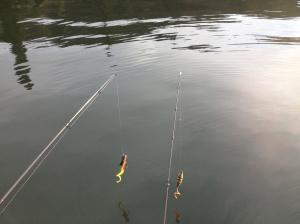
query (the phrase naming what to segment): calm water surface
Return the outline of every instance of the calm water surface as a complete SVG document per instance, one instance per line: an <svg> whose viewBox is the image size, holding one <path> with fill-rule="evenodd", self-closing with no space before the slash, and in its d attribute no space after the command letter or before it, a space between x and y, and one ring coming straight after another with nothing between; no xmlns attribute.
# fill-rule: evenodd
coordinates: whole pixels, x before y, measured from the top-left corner
<svg viewBox="0 0 300 224"><path fill-rule="evenodd" d="M129 166L123 182L117 186L114 178L121 155L119 135L116 90L116 82L112 83L104 93L76 124L0 218L2 224L131 223L162 223L164 196L167 176L171 131L178 73L183 72L183 98L182 155L177 141L172 173L173 191L177 172L181 167L185 172L185 180L182 189L184 196L178 201L171 199L168 212L168 223L176 223L175 212L181 213L181 223L237 224L259 223L286 224L300 222L300 41L300 2L281 0L266 1L252 0L243 1L233 0L220 1L190 0L123 1L97 0L82 1L68 0L28 0L10 1L0 0L0 195L4 193L47 143L95 90L112 74L118 73L124 145L129 157Z"/></svg>

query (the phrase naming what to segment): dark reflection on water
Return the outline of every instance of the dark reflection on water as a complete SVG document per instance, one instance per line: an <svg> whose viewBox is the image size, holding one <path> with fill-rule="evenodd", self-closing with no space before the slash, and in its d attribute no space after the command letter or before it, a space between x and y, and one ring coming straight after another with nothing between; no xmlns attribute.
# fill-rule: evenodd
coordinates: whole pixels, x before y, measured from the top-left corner
<svg viewBox="0 0 300 224"><path fill-rule="evenodd" d="M68 0L69 1L40 1L32 5L28 3L22 5L22 1L15 4L22 8L22 13L25 19L21 19L17 25L14 17L10 19L10 26L15 28L12 32L20 32L19 39L6 37L2 38L11 43L19 43L18 52L26 52L24 46L20 44L23 40L41 44L37 48L54 46L67 47L74 45L84 45L91 47L134 41L138 38L150 39L161 41L184 37L177 37L177 33L152 33L158 29L168 27L193 27L200 29L211 31L222 31L218 24L231 23L240 23L242 21L231 16L237 12L247 14L254 17L259 17L269 19L281 19L293 17L297 15L297 4L293 1L272 1L271 5L268 0L263 2L257 1L202 1L187 0L167 1L119 1L93 0L85 2ZM12 9L13 2L7 6L10 10L5 16L2 12L3 18L12 17L17 9ZM33 10L26 8L27 4L30 6L39 6L39 10L34 13L34 18L30 18ZM199 46L195 44L184 48L195 49ZM42 13L43 17L37 17L35 16ZM3 26L8 27L5 22Z"/></svg>
<svg viewBox="0 0 300 224"><path fill-rule="evenodd" d="M268 36L262 36L258 38L259 41L272 44L280 44L295 45L299 45L300 43L300 37L284 37Z"/></svg>
<svg viewBox="0 0 300 224"><path fill-rule="evenodd" d="M0 17L3 32L1 38L4 41L11 44L11 51L15 56L15 61L14 66L15 74L18 78L17 81L24 86L27 90L31 90L34 84L32 82L29 75L31 69L28 61L26 53L27 51L26 47L24 43L24 32L17 23L18 22L15 10L13 9L13 5L14 5L13 1L0 1Z"/></svg>
<svg viewBox="0 0 300 224"><path fill-rule="evenodd" d="M34 18L30 8L23 8L26 4L18 3L21 8L24 19L20 19L16 25L16 18L10 20L10 30L6 29L2 39L13 44L12 50L16 57L16 65L27 62L26 55L26 47L23 42L34 44L34 48L44 48L56 46L65 47L80 45L89 48L105 45L110 46L114 44L150 40L161 41L174 40L175 49L183 49L196 50L203 53L226 51L225 46L220 46L216 40L206 41L211 43L199 43L196 38L201 38L201 33L197 34L197 30L202 31L215 32L215 37L228 37L226 24L234 23L251 24L254 29L248 29L255 32L256 26L260 23L259 19L287 19L295 16L297 5L292 1L285 2L277 1L272 3L255 1L226 1L221 3L216 1L151 1L140 2L136 1L95 1L82 2L68 0L70 1L48 1L31 4L39 9L34 9ZM237 39L231 43L226 46L257 44L298 44L298 37L286 37L266 35L260 37L255 33L239 33L231 36ZM28 64L28 68L16 72L20 77L18 81L25 84L29 90L33 85L29 77L30 68ZM6 20L14 15L20 9L13 9L13 2L9 6L9 14L1 13ZM237 12L251 16L249 17L236 17L233 13ZM20 33L17 37L11 36L6 32ZM253 38L245 42L244 40L247 35ZM240 49L227 49L232 52ZM7 28L8 24L4 22L3 26ZM40 13L44 17L36 17ZM186 43L180 42L175 40L187 41ZM106 56L110 56L109 49ZM184 32L179 32L179 28Z"/></svg>
<svg viewBox="0 0 300 224"><path fill-rule="evenodd" d="M180 223L182 219L182 216L180 212L179 211L175 211L175 219L176 223Z"/></svg>
<svg viewBox="0 0 300 224"><path fill-rule="evenodd" d="M166 178L171 123L176 91L176 74L183 70L183 105L184 111L183 164L187 174L184 186L184 196L178 201L171 200L167 223L200 223L221 224L266 223L279 224L299 223L300 215L299 117L300 109L299 100L300 10L298 0L273 0L142 0L0 0L0 194L5 191L61 126L105 79L108 74L120 74L121 109L124 126L124 140L131 159L125 181L120 186L114 183L113 170L119 155L115 88L112 84L90 109L44 164L0 219L1 224L32 223L54 224L77 223L150 223L162 221L164 185ZM178 163L178 148L175 152L174 170Z"/></svg>
<svg viewBox="0 0 300 224"><path fill-rule="evenodd" d="M207 52L219 52L216 50L220 47L214 47L210 45L204 44L200 45L192 45L187 47L183 47L173 48L176 49L184 49L195 50L199 50L199 51L204 53Z"/></svg>
<svg viewBox="0 0 300 224"><path fill-rule="evenodd" d="M129 223L130 221L129 216L130 212L125 206L122 202L119 202L118 204L118 208L119 208L122 214L122 216L124 219L125 223Z"/></svg>

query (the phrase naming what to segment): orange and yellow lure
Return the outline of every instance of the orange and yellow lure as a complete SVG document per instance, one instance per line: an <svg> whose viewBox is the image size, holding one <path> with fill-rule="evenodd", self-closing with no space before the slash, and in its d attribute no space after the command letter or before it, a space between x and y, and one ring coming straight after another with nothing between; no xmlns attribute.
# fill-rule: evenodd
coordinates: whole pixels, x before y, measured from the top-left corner
<svg viewBox="0 0 300 224"><path fill-rule="evenodd" d="M122 175L124 174L127 167L128 159L128 158L127 154L123 154L122 159L120 165L121 166L120 171L117 175L116 173L116 177L120 178L116 181L116 183L120 183L122 179Z"/></svg>
<svg viewBox="0 0 300 224"><path fill-rule="evenodd" d="M183 178L183 171L181 170L178 174L176 187L176 191L174 193L174 198L177 199L179 199L177 198L182 195L181 194L179 191L179 186L182 184L184 176Z"/></svg>

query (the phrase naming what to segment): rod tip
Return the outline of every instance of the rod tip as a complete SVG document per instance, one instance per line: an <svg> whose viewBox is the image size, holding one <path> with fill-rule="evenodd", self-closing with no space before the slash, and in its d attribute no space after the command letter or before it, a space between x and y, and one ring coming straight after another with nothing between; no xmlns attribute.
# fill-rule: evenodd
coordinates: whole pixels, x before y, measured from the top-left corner
<svg viewBox="0 0 300 224"><path fill-rule="evenodd" d="M182 72L180 72L179 74L181 77L182 73Z"/></svg>

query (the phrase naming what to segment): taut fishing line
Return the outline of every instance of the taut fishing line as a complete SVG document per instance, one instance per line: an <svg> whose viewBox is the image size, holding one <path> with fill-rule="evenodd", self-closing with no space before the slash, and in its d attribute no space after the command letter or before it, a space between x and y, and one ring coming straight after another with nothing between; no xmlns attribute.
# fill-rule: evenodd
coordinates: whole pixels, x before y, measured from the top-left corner
<svg viewBox="0 0 300 224"><path fill-rule="evenodd" d="M118 114L119 130L119 134L121 150L121 154L124 154L124 150L123 137L123 127L121 117L120 100L119 91L119 87L118 78L117 76L115 80L116 86L117 103Z"/></svg>
<svg viewBox="0 0 300 224"><path fill-rule="evenodd" d="M120 169L118 173L116 175L117 178L116 183L120 183L122 180L122 176L125 172L127 168L128 162L128 157L127 153L125 153L123 141L123 131L121 113L120 104L119 87L118 80L118 76L116 79L116 86L117 104L118 113L119 127L119 133L121 150L122 158L121 157Z"/></svg>
<svg viewBox="0 0 300 224"><path fill-rule="evenodd" d="M181 76L179 77L180 81L180 85L179 89L180 87L179 98L179 117L178 121L179 125L179 166L182 167L182 158L183 144L183 140L182 123L183 118L182 105L182 89L183 89L182 87Z"/></svg>

